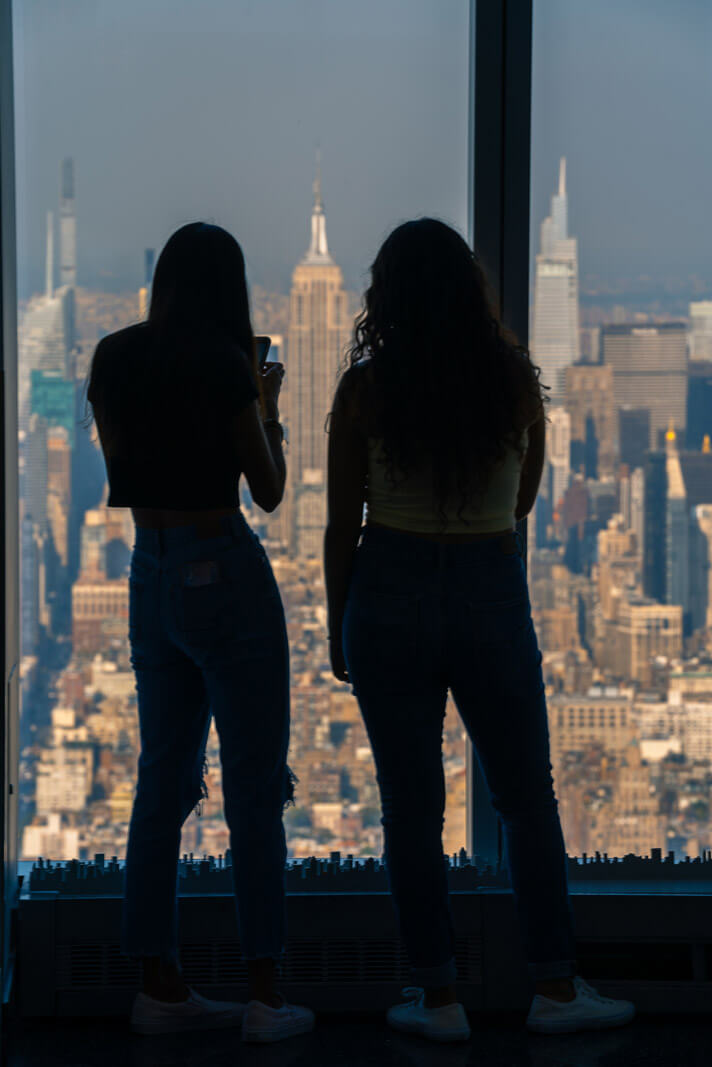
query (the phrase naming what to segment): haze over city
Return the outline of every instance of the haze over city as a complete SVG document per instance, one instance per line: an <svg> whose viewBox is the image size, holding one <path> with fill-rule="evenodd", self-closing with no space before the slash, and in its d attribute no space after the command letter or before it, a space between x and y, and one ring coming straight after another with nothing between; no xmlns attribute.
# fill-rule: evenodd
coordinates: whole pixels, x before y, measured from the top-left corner
<svg viewBox="0 0 712 1067"><path fill-rule="evenodd" d="M363 289L367 267L385 233L404 217L432 213L467 231L468 37L469 5L463 0L437 5L418 0L363 0L356 6L315 0L255 2L140 0L78 0L70 6L34 0L15 5L19 290L21 299L43 289L45 212L56 205L59 160L72 155L77 170L78 285L110 291L136 290L141 281L143 247L160 247L177 225L202 216L231 228L245 246L252 282L283 293L307 241L315 149L322 146L324 196L331 245L350 289ZM532 167L532 255L562 154L568 158L572 232L579 238L581 277L700 278L712 288L710 200L712 145L703 134L712 96L712 9L702 0L638 0L622 6L612 0L537 0L534 23Z"/></svg>

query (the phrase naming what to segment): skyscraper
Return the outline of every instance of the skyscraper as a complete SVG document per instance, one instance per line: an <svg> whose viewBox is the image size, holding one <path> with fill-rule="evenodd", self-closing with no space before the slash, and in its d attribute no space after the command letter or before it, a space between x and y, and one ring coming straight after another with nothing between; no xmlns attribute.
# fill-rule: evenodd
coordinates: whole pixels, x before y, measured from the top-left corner
<svg viewBox="0 0 712 1067"><path fill-rule="evenodd" d="M564 157L560 161L558 192L551 199L551 213L541 224L540 251L536 259L532 338L532 356L542 370L542 382L551 387L550 396L555 401L564 398L564 373L566 368L580 359L577 241L568 235L568 205L566 189L566 161Z"/></svg>
<svg viewBox="0 0 712 1067"><path fill-rule="evenodd" d="M565 369L564 377L565 387L565 408L571 419L572 464L576 470L583 464L587 478L612 474L615 469L617 457L616 446L615 418L612 391L612 373L610 368L596 364L580 363ZM592 421L596 446L597 470L589 470L587 446Z"/></svg>
<svg viewBox="0 0 712 1067"><path fill-rule="evenodd" d="M645 596L661 603L665 602L666 588L666 530L663 518L667 513L667 482L666 453L661 450L647 452L644 470L644 486L643 589Z"/></svg>
<svg viewBox="0 0 712 1067"><path fill-rule="evenodd" d="M650 446L650 412L648 408L638 409L625 406L618 409L618 433L620 462L626 464L631 470L644 467L645 456ZM611 393L611 404L613 398Z"/></svg>
<svg viewBox="0 0 712 1067"><path fill-rule="evenodd" d="M686 443L690 449L699 449L706 435L712 435L712 357L707 359L691 359L688 366L687 409L687 424Z"/></svg>
<svg viewBox="0 0 712 1067"><path fill-rule="evenodd" d="M34 370L57 372L69 380L74 379L76 346L74 287L67 285L54 288L54 216L50 210L47 214L47 236L45 282L45 293L32 297L20 317L18 327L18 394L19 428L27 432L31 408L31 375Z"/></svg>
<svg viewBox="0 0 712 1067"><path fill-rule="evenodd" d="M59 213L60 227L60 286L76 287L76 219L74 181L74 163L72 158L64 158L61 167Z"/></svg>
<svg viewBox="0 0 712 1067"><path fill-rule="evenodd" d="M612 367L614 403L617 411L626 407L650 410L650 449L661 448L665 432L671 422L679 438L684 441L687 423L687 357L685 324L678 322L667 322L655 325L607 325L602 328L603 363Z"/></svg>
<svg viewBox="0 0 712 1067"><path fill-rule="evenodd" d="M675 432L671 427L666 434L666 470L667 492L665 519L666 589L666 603L682 605L684 620L689 608L689 561L688 500L680 461Z"/></svg>
<svg viewBox="0 0 712 1067"><path fill-rule="evenodd" d="M155 249L147 247L144 251L144 281L139 290L139 319L144 320L147 318L150 305L150 298L155 258Z"/></svg>
<svg viewBox="0 0 712 1067"><path fill-rule="evenodd" d="M692 631L702 628L712 629L712 504L702 504L692 509L693 515L691 526L690 549L690 595L691 627Z"/></svg>
<svg viewBox="0 0 712 1067"><path fill-rule="evenodd" d="M712 360L712 300L692 302L689 305L690 324L689 337L689 355L692 360Z"/></svg>
<svg viewBox="0 0 712 1067"><path fill-rule="evenodd" d="M548 461L551 466L552 507L556 511L559 507L569 486L571 474L570 455L571 431L571 418L568 412L560 407L554 407L550 414L550 426L547 436L546 448Z"/></svg>
<svg viewBox="0 0 712 1067"><path fill-rule="evenodd" d="M330 409L336 384L338 368L350 335L347 295L344 288L342 272L329 253L322 197L320 168L319 159L313 188L314 202L311 220L311 240L308 250L294 270L291 288L285 388L286 420L289 437L288 482L284 505L285 535L290 555L309 556L320 554L326 515L327 416Z"/></svg>

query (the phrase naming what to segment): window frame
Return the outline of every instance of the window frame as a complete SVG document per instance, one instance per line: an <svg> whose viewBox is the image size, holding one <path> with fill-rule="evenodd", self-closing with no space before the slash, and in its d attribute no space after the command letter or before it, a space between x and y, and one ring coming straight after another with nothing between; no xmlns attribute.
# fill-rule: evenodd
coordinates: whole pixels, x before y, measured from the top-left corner
<svg viewBox="0 0 712 1067"><path fill-rule="evenodd" d="M471 172L470 237L485 269L502 318L524 346L528 345L529 294L531 91L533 0L471 0L470 25L470 160ZM503 850L500 820L492 805L487 785L479 761L467 740L467 852L481 863L497 868L502 862ZM523 539L525 563L527 556L527 518L517 524ZM486 210L477 210L477 205L486 205Z"/></svg>
<svg viewBox="0 0 712 1067"><path fill-rule="evenodd" d="M469 119L469 237L481 258L505 323L513 329L522 343L528 344L531 165L531 93L533 0L470 0ZM3 565L0 569L0 593L4 604L5 637L2 646L4 686L0 733L0 826L2 858L0 865L0 988L5 996L11 975L10 914L17 897L17 818L19 655L19 564L17 420L17 326L14 103L13 98L12 0L0 0L0 397L3 413L3 432L0 436L0 536ZM501 823L494 809L480 763L467 742L467 851L482 865L500 866L503 858ZM519 524L526 550L527 519Z"/></svg>
<svg viewBox="0 0 712 1067"><path fill-rule="evenodd" d="M0 594L3 606L4 638L0 644L3 673L2 714L0 718L0 833L2 837L0 844L0 990L3 1004L9 999L13 968L13 947L11 943L11 919L18 895L17 859L18 815L18 791L15 787L19 770L19 630L20 626L18 471L17 408L17 307L16 260L14 89L12 23L12 0L0 0L0 399L3 423L0 438L0 506L3 510L0 525Z"/></svg>

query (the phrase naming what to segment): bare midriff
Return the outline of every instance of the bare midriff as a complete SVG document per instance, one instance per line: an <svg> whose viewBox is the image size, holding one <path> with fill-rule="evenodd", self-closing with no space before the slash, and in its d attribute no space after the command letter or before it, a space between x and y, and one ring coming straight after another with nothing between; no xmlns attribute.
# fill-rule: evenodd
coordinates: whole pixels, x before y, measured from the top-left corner
<svg viewBox="0 0 712 1067"><path fill-rule="evenodd" d="M217 524L222 517L237 514L241 511L238 506L215 509L185 511L168 509L131 508L136 527L158 529L182 526L194 525L201 529L209 529Z"/></svg>
<svg viewBox="0 0 712 1067"><path fill-rule="evenodd" d="M444 543L464 543L495 538L515 532L514 528L510 527L499 530L475 533L445 533L439 534L427 532L418 532L408 529L407 530L375 521L368 520L366 525L376 528L387 529L414 537Z"/></svg>

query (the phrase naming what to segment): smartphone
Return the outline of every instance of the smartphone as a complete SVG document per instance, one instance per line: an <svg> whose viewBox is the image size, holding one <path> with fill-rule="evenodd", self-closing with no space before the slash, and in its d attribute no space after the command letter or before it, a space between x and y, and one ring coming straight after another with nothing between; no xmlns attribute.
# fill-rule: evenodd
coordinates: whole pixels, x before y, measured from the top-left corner
<svg viewBox="0 0 712 1067"><path fill-rule="evenodd" d="M266 360L271 344L271 338L268 336L255 336L254 338L257 349L258 363L259 368L262 368Z"/></svg>

